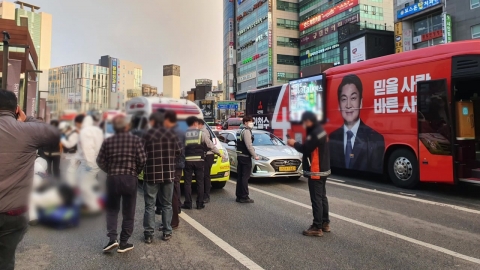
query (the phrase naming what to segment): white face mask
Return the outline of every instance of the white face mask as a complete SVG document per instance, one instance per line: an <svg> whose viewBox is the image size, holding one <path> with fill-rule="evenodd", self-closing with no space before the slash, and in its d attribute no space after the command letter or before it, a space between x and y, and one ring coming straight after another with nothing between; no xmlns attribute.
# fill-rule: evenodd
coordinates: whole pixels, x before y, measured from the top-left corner
<svg viewBox="0 0 480 270"><path fill-rule="evenodd" d="M247 126L251 129L254 127L254 123L253 122L249 122L248 124L247 122Z"/></svg>

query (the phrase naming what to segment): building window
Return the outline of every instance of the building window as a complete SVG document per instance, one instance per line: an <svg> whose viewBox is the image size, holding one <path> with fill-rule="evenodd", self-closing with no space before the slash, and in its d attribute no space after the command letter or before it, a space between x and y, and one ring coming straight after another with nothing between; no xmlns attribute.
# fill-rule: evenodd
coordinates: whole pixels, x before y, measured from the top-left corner
<svg viewBox="0 0 480 270"><path fill-rule="evenodd" d="M299 57L297 56L285 55L277 54L277 64L288 65L300 66L300 64Z"/></svg>
<svg viewBox="0 0 480 270"><path fill-rule="evenodd" d="M480 0L470 0L471 5L471 9L474 9L480 7Z"/></svg>
<svg viewBox="0 0 480 270"><path fill-rule="evenodd" d="M279 35L277 38L277 45L280 46L285 47L289 47L298 48L300 40L296 38L280 37Z"/></svg>
<svg viewBox="0 0 480 270"><path fill-rule="evenodd" d="M277 72L277 82L280 83L286 83L290 81L291 80L299 78L299 74L297 73L291 73L281 72Z"/></svg>
<svg viewBox="0 0 480 270"><path fill-rule="evenodd" d="M286 11L298 13L298 5L297 3L293 3L279 0L277 0L277 10L281 10Z"/></svg>
<svg viewBox="0 0 480 270"><path fill-rule="evenodd" d="M480 24L478 24L471 27L472 36L472 39L479 39L480 37Z"/></svg>
<svg viewBox="0 0 480 270"><path fill-rule="evenodd" d="M298 30L299 28L299 23L300 22L286 19L283 19L277 18L277 26L281 28L289 29L293 29Z"/></svg>

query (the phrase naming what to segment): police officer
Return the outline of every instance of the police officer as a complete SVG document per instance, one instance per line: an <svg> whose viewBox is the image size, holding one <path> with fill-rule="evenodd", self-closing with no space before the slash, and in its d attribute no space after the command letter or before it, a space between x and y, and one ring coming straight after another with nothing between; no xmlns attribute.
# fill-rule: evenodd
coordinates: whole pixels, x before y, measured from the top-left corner
<svg viewBox="0 0 480 270"><path fill-rule="evenodd" d="M260 159L255 153L253 146L254 137L252 133L252 129L254 125L252 116L245 116L243 119L243 124L244 126L241 130L237 131L236 138L237 166L237 174L236 197L236 202L243 203L252 203L255 201L249 198L248 183L251 174L252 168L252 157L256 160Z"/></svg>
<svg viewBox="0 0 480 270"><path fill-rule="evenodd" d="M193 173L195 173L197 186L197 202L196 200L197 209L204 209L204 187L205 157L206 151L214 151L214 147L210 140L203 135L203 133L198 126L199 119L194 116L186 118L186 122L189 128L187 130L185 136L185 160L184 175L185 185L184 183L185 191L185 200L182 206L183 209L192 209L192 189L191 191L192 177Z"/></svg>
<svg viewBox="0 0 480 270"><path fill-rule="evenodd" d="M214 144L213 144L211 135L208 129L207 129L205 121L200 119L199 122L199 128L202 132L204 137L205 137L207 142L210 146L207 146L206 152L204 172L204 203L210 203L211 179L211 169L214 163L214 154L221 156L220 152Z"/></svg>

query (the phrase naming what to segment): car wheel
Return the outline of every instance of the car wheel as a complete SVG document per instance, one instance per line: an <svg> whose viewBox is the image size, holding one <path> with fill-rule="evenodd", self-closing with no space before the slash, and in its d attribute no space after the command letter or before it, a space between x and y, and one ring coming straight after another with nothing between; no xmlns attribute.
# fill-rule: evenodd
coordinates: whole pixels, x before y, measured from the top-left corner
<svg viewBox="0 0 480 270"><path fill-rule="evenodd" d="M212 187L215 189L223 189L225 187L226 183L226 181L222 181L224 182L212 182Z"/></svg>
<svg viewBox="0 0 480 270"><path fill-rule="evenodd" d="M411 150L404 149L397 149L390 155L388 163L388 173L389 177L394 184L398 187L404 188L411 189L419 184L419 175L418 162L416 157Z"/></svg>

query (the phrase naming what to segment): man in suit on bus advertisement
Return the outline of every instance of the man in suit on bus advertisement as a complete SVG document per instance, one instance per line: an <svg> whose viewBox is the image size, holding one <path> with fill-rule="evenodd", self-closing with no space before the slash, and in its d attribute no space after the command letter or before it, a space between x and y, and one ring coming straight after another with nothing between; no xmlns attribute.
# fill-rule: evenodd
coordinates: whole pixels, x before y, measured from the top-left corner
<svg viewBox="0 0 480 270"><path fill-rule="evenodd" d="M363 94L363 86L359 77L352 74L344 77L338 89L338 96L339 108L344 121L342 126L330 134L330 146L332 167L379 173L383 172L383 157L385 149L384 137L363 122L360 118L360 112L362 108Z"/></svg>

